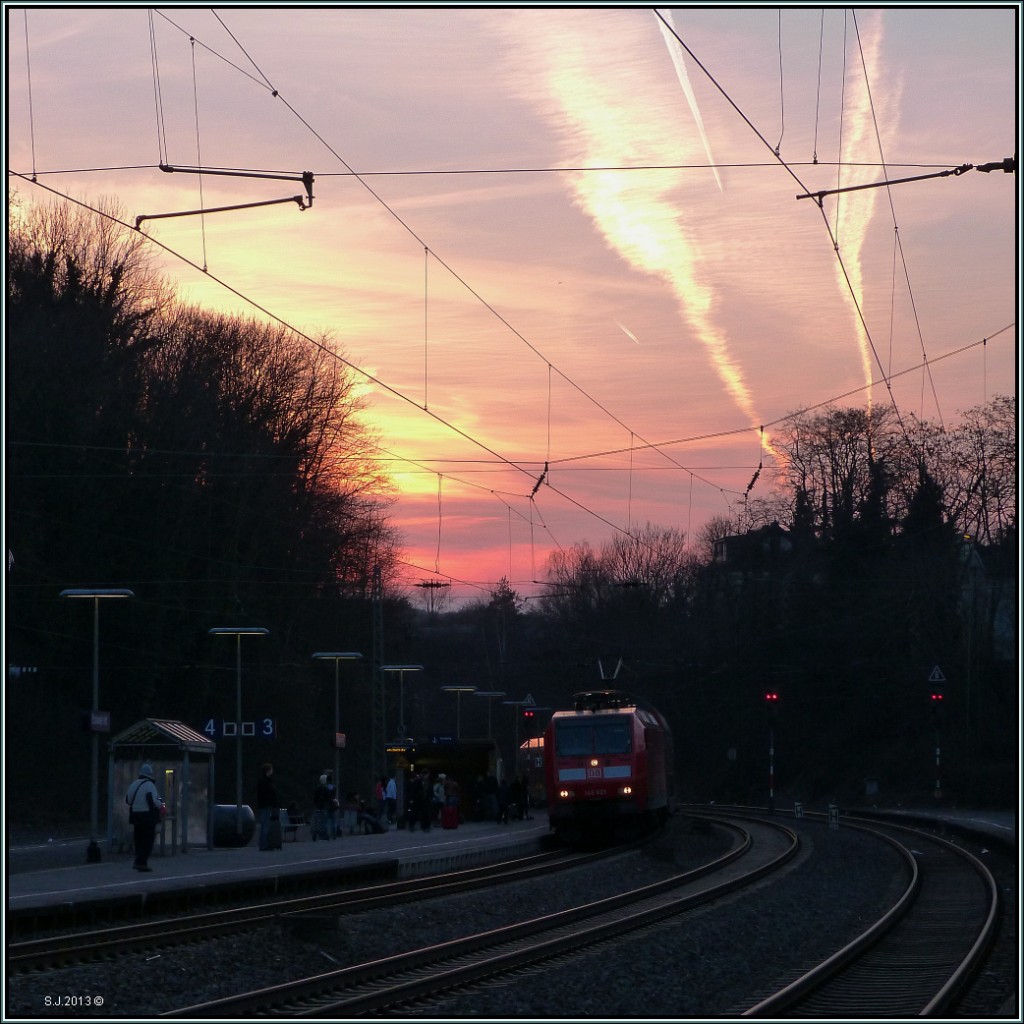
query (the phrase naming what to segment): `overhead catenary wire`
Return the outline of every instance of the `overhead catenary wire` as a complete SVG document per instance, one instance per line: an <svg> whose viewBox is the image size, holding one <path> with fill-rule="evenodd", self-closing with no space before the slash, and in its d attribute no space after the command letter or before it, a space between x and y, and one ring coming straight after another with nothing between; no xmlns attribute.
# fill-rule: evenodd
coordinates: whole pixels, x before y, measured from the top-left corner
<svg viewBox="0 0 1024 1024"><path fill-rule="evenodd" d="M281 98L285 105L299 120L342 164L350 174L358 179L367 190L417 241L426 246L412 228L368 185L362 180L362 176L352 168L348 164L326 141L280 94L272 85L249 54L243 48L243 52L259 73L267 86L276 98ZM489 311L494 315L525 344L529 349L542 358L541 353L474 289L443 260L439 258L441 265ZM766 146L771 147L760 133L736 105L678 36L674 29L659 12L655 11L661 21L665 23L674 36L700 67L727 100ZM833 244L853 299L863 329L885 380L886 371L880 360L862 311L854 293L836 241L833 236ZM580 388L572 379L558 371L563 378L597 406L600 410L622 426L627 426L584 389ZM891 388L886 380L887 390L901 426L903 426L901 415ZM779 158L782 166L799 182L798 178L788 163ZM780 21L780 74L781 78L781 19ZM672 458L661 452L670 461L675 462ZM676 462L680 469L688 468ZM549 369L554 365L548 361ZM779 156L777 147L774 155ZM223 25L223 20L218 18ZM654 444L649 446L656 448Z"/></svg>
<svg viewBox="0 0 1024 1024"><path fill-rule="evenodd" d="M415 400L322 344L278 316L215 275L207 272L210 279L254 308L309 343L345 365L381 389L406 402L419 408ZM530 471L517 463L501 455L469 434L433 412L426 412L434 419L466 440L476 445L494 457L496 461L528 476ZM59 193L45 184L34 182L36 186L60 198L126 228L130 226L112 214L94 207L83 201ZM557 494L570 504L616 530L622 532L620 527L580 502L557 490ZM148 242L157 246L173 257L197 270L202 269L192 260L151 236L144 236ZM8 172L12 176L26 180L24 175ZM490 493L498 497L498 492L490 489ZM438 500L440 505L440 478Z"/></svg>
<svg viewBox="0 0 1024 1024"><path fill-rule="evenodd" d="M774 150L776 156L780 156L782 140L784 136L785 128L785 96L783 62L782 27L782 12L781 8L777 11L778 17L778 43L779 65L780 107L780 134L778 142Z"/></svg>
<svg viewBox="0 0 1024 1024"><path fill-rule="evenodd" d="M148 8L148 17L151 58L157 137L158 165L167 163L166 125L164 115L158 52L154 21L154 8Z"/></svg>
<svg viewBox="0 0 1024 1024"><path fill-rule="evenodd" d="M843 392L835 394L767 421L760 427L750 424L721 430L677 437L655 442L642 441L631 446L634 450L659 449L713 439L740 435L764 428L777 426L794 418L835 404L879 385L881 381L873 379ZM314 339L213 274L209 274L210 279L263 314L348 367L384 391L419 408L415 400ZM62 193L39 181L32 182L30 176L8 169L8 176L18 178L48 192L60 201L69 202L128 229L132 226L105 211ZM970 342L930 359L932 365L981 347L987 357L987 343L1014 329L1016 322L1010 322L976 341ZM429 413L440 423L492 455L496 464L506 465L530 477L529 463L502 456L435 414ZM617 449L607 449L550 460L551 465L567 466L572 463L627 453L629 446ZM198 271L202 270L195 262L154 237L146 235L145 239L174 258ZM894 380L922 369L924 363L917 363L889 375L888 380ZM715 489L721 488L686 467L681 467ZM400 455L403 461L416 461Z"/></svg>
<svg viewBox="0 0 1024 1024"><path fill-rule="evenodd" d="M837 236L830 225L822 204L818 205L849 294L857 314L857 318L882 376L890 402L905 438L910 442L910 438L884 366L878 352L861 304L858 299L845 262L842 256ZM766 148L774 152L770 144L710 72L680 37L665 18L655 9L657 15L710 81ZM779 156L780 163L805 191L809 191L789 164Z"/></svg>
<svg viewBox="0 0 1024 1024"><path fill-rule="evenodd" d="M823 48L824 36L824 7L820 12L819 35L818 64L816 97L815 106L814 139L812 153L812 164L818 164L818 157L817 146L820 111Z"/></svg>
<svg viewBox="0 0 1024 1024"><path fill-rule="evenodd" d="M274 97L280 100L293 115L362 186L371 196L421 247L428 248L426 243L405 219L398 214L348 163L320 133L274 88L260 71L266 87L271 89ZM431 250L439 265L477 301L532 352L547 363L549 367L554 367L553 363L549 360L489 302L474 288L445 260ZM568 375L558 370L559 375L578 392L610 419L628 431L632 429ZM688 469L665 453L658 453L682 470ZM246 53L247 58L259 70L250 55Z"/></svg>
<svg viewBox="0 0 1024 1024"><path fill-rule="evenodd" d="M781 169L777 161L754 161L735 163L698 163L643 165L516 167L472 168L442 168L376 169L354 171L317 171L317 178L378 177L414 177L492 175L572 174L693 170L699 172L715 168L721 169L748 170ZM889 161L886 166L877 161L788 161L790 167L807 167L880 168L884 166L926 170L948 168L952 161L928 162ZM136 171L160 169L167 162L162 154L157 163L110 165L83 167L44 168L36 170L38 175L64 176L74 174L109 173L115 171ZM204 173L244 173L248 176L270 175L279 176L287 172L257 168L221 167L210 165L204 168ZM985 170L984 166L977 166L976 170Z"/></svg>
<svg viewBox="0 0 1024 1024"><path fill-rule="evenodd" d="M198 186L200 206L201 211L205 206L203 188L201 139L199 115L197 70L195 56L195 42L192 38L191 43L192 67L193 101L195 121L196 146L197 164L200 170L198 177ZM205 214L200 217L203 260L202 268L205 274L208 268Z"/></svg>
<svg viewBox="0 0 1024 1024"><path fill-rule="evenodd" d="M631 454L631 463L632 461L632 452L635 450L639 450L643 447L652 447L655 445L641 445L636 443L636 438L631 435L630 444L629 450ZM885 367L883 372L887 372L891 373L891 359L886 367ZM425 172L428 173L461 173L459 172L453 172L440 171L436 172ZM549 456L550 454L550 432L549 430L548 451ZM551 372L552 368L549 362L549 381L550 379ZM384 173L408 173L406 172L381 172ZM691 489L692 487L693 479L693 475L691 472ZM250 60L255 68L255 62L252 62L250 57ZM781 63L781 52L780 54L780 65ZM426 348L426 337L425 339L425 350ZM424 400L424 404L426 404L426 397ZM749 427L744 429L754 429ZM545 471L546 473L547 466L545 466ZM268 87L269 86L270 82L267 82ZM632 465L630 471L632 474ZM219 17L218 15L218 20L222 20ZM491 172L482 172L485 173L493 173ZM549 409L549 417L550 415L550 407ZM235 38L232 34L233 40ZM685 469L687 467L681 467ZM257 66L257 71L259 70ZM472 173L471 171L467 173ZM266 80L264 75L265 82ZM240 49L241 47L239 43ZM781 27L780 32L781 34ZM229 32L230 35L230 29ZM248 54L245 55L248 56ZM262 72L259 73L262 74ZM426 374L426 368L425 371Z"/></svg>
<svg viewBox="0 0 1024 1024"><path fill-rule="evenodd" d="M24 19L24 30L26 57L26 69L30 138L30 145L32 169L32 181L37 181L36 168L35 135L31 67L31 50L29 42L28 11L27 9L23 11Z"/></svg>
<svg viewBox="0 0 1024 1024"><path fill-rule="evenodd" d="M910 279L906 256L903 250L891 188L887 184L886 191L894 232L895 241L899 251L919 342L925 369L922 379L922 393L925 374L931 384L932 393L940 423L942 425L942 412L928 360L920 319ZM865 87L869 101L878 152L884 163L885 155L867 69L856 11L852 11L858 45L861 55L861 65L864 73ZM962 173L964 166L951 172L941 171L934 176L944 176L948 173L955 175ZM923 414L923 393L922 395L922 416Z"/></svg>

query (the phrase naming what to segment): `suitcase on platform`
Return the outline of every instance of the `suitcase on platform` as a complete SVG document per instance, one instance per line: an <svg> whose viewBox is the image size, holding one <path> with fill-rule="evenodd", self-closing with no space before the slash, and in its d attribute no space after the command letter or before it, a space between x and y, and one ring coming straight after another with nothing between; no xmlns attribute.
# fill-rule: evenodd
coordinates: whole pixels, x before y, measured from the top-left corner
<svg viewBox="0 0 1024 1024"><path fill-rule="evenodd" d="M458 825L458 808L454 806L444 806L441 811L441 820L442 828L447 829L455 829Z"/></svg>
<svg viewBox="0 0 1024 1024"><path fill-rule="evenodd" d="M267 845L269 850L278 850L282 849L282 828L280 819L275 817L270 819L267 837Z"/></svg>

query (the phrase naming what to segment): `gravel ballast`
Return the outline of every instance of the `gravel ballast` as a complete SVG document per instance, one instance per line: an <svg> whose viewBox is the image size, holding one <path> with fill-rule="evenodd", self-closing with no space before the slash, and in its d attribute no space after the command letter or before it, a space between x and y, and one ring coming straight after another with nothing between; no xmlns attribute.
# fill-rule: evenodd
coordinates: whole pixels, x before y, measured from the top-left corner
<svg viewBox="0 0 1024 1024"><path fill-rule="evenodd" d="M895 853L857 832L802 824L803 852L781 876L720 905L688 914L635 937L628 937L552 968L474 991L421 1010L424 1018L530 1019L705 1018L738 1012L860 932L895 899L902 886L901 864ZM302 934L281 924L206 943L120 957L114 961L10 977L7 982L7 1018L149 1018L176 1007L203 1002L440 942L654 882L726 850L727 840L692 828L688 819L678 814L653 853L626 854L582 871L342 918L339 926ZM52 1003L57 996L92 997L92 1006L57 1007Z"/></svg>

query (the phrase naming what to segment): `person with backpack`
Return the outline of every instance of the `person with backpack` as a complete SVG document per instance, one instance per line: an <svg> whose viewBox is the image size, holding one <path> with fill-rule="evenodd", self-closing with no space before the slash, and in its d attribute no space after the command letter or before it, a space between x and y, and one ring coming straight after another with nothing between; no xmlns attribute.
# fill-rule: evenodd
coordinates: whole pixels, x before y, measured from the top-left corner
<svg viewBox="0 0 1024 1024"><path fill-rule="evenodd" d="M124 800L129 808L129 821L134 831L134 869L143 872L153 871L147 864L155 842L156 825L161 821L163 803L156 788L153 768L148 762L141 766L138 778L131 784Z"/></svg>

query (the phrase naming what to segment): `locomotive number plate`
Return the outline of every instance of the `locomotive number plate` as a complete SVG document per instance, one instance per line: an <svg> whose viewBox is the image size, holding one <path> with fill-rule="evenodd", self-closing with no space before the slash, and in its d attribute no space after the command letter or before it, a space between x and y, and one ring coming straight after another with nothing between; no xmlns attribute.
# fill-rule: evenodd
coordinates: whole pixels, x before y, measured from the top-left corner
<svg viewBox="0 0 1024 1024"><path fill-rule="evenodd" d="M586 774L587 778L602 778L602 769L599 767L588 767L586 770Z"/></svg>

